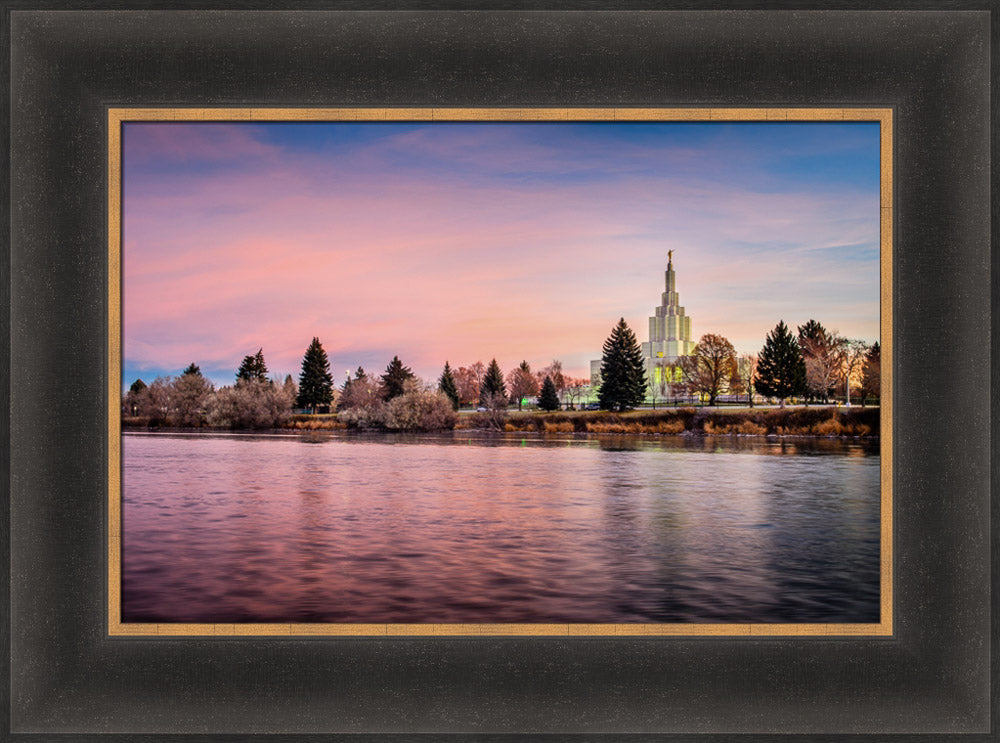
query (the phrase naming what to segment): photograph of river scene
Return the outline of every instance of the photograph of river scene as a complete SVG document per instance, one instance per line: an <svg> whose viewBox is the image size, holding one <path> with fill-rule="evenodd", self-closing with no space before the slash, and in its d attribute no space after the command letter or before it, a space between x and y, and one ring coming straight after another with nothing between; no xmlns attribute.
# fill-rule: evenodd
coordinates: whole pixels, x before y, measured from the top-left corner
<svg viewBox="0 0 1000 743"><path fill-rule="evenodd" d="M879 624L882 555L880 128L879 121L431 121L429 116L400 121L196 121L170 114L121 124L121 470L120 474L120 622L149 624L512 625Z"/></svg>

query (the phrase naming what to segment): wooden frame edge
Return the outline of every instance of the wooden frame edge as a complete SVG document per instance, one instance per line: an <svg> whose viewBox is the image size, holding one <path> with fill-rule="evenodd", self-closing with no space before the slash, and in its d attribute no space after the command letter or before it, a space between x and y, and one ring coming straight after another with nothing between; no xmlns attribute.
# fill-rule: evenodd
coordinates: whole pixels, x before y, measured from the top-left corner
<svg viewBox="0 0 1000 743"><path fill-rule="evenodd" d="M545 121L734 121L868 121L891 126L892 110L888 108L776 108L758 107L734 108L714 107L670 108L642 107L567 108L431 108L353 107L336 108L244 107L109 107L109 123L181 121L291 122L298 121L524 121L540 122Z"/></svg>
<svg viewBox="0 0 1000 743"><path fill-rule="evenodd" d="M107 168L108 198L108 244L107 267L108 276L107 313L108 322L107 345L107 407L108 417L107 464L108 516L107 520L108 564L107 570L108 632L113 635L121 626L121 418L120 410L121 388L121 142L121 125L123 118L117 109L108 109L106 138L108 142Z"/></svg>
<svg viewBox="0 0 1000 743"><path fill-rule="evenodd" d="M891 628L881 623L733 624L694 623L690 624L454 624L435 623L417 624L243 623L118 623L109 626L109 636L118 637L249 637L270 636L293 637L485 637L715 637L735 638L786 637L874 637L891 635Z"/></svg>
<svg viewBox="0 0 1000 743"><path fill-rule="evenodd" d="M108 439L107 443L108 507L107 625L109 637L221 636L350 637L459 636L664 637L699 636L728 637L881 637L893 635L893 551L892 385L893 110L889 108L662 108L648 107L624 108L401 108L113 107L107 108L108 260L107 311ZM121 434L119 402L121 394L121 127L125 122L162 121L335 121L662 121L799 121L852 121L880 123L880 343L882 357L880 435L880 621L876 623L814 623L510 624L378 624L290 623L216 624L124 623L121 618Z"/></svg>

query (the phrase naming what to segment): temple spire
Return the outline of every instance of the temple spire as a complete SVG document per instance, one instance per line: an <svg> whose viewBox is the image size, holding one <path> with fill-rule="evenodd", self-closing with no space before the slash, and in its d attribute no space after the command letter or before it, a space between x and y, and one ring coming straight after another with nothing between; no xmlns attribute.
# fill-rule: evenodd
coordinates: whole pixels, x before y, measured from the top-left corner
<svg viewBox="0 0 1000 743"><path fill-rule="evenodd" d="M680 298L676 288L676 274L672 261L674 250L668 250L668 264L665 274L665 290L661 296L660 306L656 307L653 316L649 318L649 341L642 344L643 353L647 360L647 371L651 379L655 379L654 367L658 364L673 362L679 357L689 355L695 344L691 339L691 318L686 316L684 307L680 305Z"/></svg>

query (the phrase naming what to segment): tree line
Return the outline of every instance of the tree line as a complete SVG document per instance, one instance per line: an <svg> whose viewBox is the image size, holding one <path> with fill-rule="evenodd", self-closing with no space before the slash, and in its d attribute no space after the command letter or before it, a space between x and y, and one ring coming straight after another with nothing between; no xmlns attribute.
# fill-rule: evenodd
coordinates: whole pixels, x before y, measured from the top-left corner
<svg viewBox="0 0 1000 743"><path fill-rule="evenodd" d="M690 354L671 361L660 361L654 367L652 380L647 379L646 363L634 334L622 317L604 344L597 401L602 409L623 410L643 404L651 390L654 406L658 395L662 398L693 395L703 396L713 407L721 394L747 395L747 402L752 407L755 394L778 400L781 407L789 398L801 398L808 402L828 402L841 388L849 405L853 388L863 403L880 395L880 347L877 341L870 345L864 341L846 338L811 319L799 328L794 337L783 320L768 334L760 354L737 355L733 344L723 336L710 333L702 336Z"/></svg>
<svg viewBox="0 0 1000 743"><path fill-rule="evenodd" d="M258 429L278 427L290 417L299 389L290 375L283 380L269 377L262 350L243 359L233 385L217 388L202 374L198 364L192 363L177 377L159 377L147 386L140 378L133 382L122 401L122 414L125 419L138 419L151 426L170 425L185 427L207 426L240 429L247 428Z"/></svg>
<svg viewBox="0 0 1000 743"><path fill-rule="evenodd" d="M334 384L327 353L316 336L305 350L297 383L289 374L282 380L270 376L262 349L244 357L236 372L234 384L216 389L193 362L177 378L159 377L148 386L139 378L121 400L123 417L146 420L150 425L174 425L183 427L268 428L281 426L297 408L313 413L336 411L347 426L393 430L437 430L455 427L455 414L463 405L475 407L484 426L501 428L510 405L522 410L525 399L534 398L540 410L557 410L566 398L572 406L591 390L591 380L566 376L558 359L537 372L525 360L504 375L495 358L485 365L480 361L453 369L447 360L436 384L423 382L395 355L381 375L373 376L360 367L337 389ZM651 393L653 400L700 394L713 406L721 394L744 395L752 407L755 394L779 400L782 407L790 397L826 403L841 388L849 402L854 387L863 405L867 399L878 398L880 386L880 344L847 339L812 319L800 327L795 337L782 320L767 336L761 353L737 355L731 342L719 334L704 334L689 355L655 364L653 380L647 378L646 362L633 332L622 317L604 343L597 396L599 408L619 411L643 405Z"/></svg>
<svg viewBox="0 0 1000 743"><path fill-rule="evenodd" d="M394 430L440 430L454 427L457 412L463 404L476 407L485 425L501 428L509 406L515 404L521 409L526 398L538 396L541 408L551 410L559 408L561 394L577 400L589 381L566 376L558 359L537 373L524 361L505 376L495 358L487 365L480 362L454 370L447 360L436 384L424 383L395 355L381 375L369 375L361 366L337 389L332 378L328 354L316 336L304 352L298 383L289 375L282 380L270 376L262 349L244 357L236 372L234 384L216 389L194 362L177 377L159 377L148 386L138 378L122 398L122 416L151 425L171 425L183 427L270 428L282 426L297 408L314 414L336 411L340 420L352 427Z"/></svg>
<svg viewBox="0 0 1000 743"><path fill-rule="evenodd" d="M454 427L455 413L464 405L475 407L479 423L487 427L502 428L510 406L517 404L519 411L527 398L538 396L538 406L544 410L556 410L560 405L560 394L580 395L587 381L566 376L558 359L539 372L533 372L526 359L505 376L495 358L487 364L478 361L470 366L454 369L447 360L435 385L420 381L395 355L380 378L371 376L361 367L349 376L339 391L330 386L324 387L322 398L311 401L336 410L340 420L352 427L429 430Z"/></svg>

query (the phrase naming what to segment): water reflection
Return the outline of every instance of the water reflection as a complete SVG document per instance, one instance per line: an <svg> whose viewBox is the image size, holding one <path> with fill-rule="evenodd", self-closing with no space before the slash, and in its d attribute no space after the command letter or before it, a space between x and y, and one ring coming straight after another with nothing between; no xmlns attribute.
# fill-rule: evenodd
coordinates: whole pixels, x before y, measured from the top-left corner
<svg viewBox="0 0 1000 743"><path fill-rule="evenodd" d="M878 620L879 456L873 444L832 440L503 434L487 436L458 432L441 436L263 435L125 435L123 443L123 617L126 621L545 622L782 621L864 622Z"/></svg>

